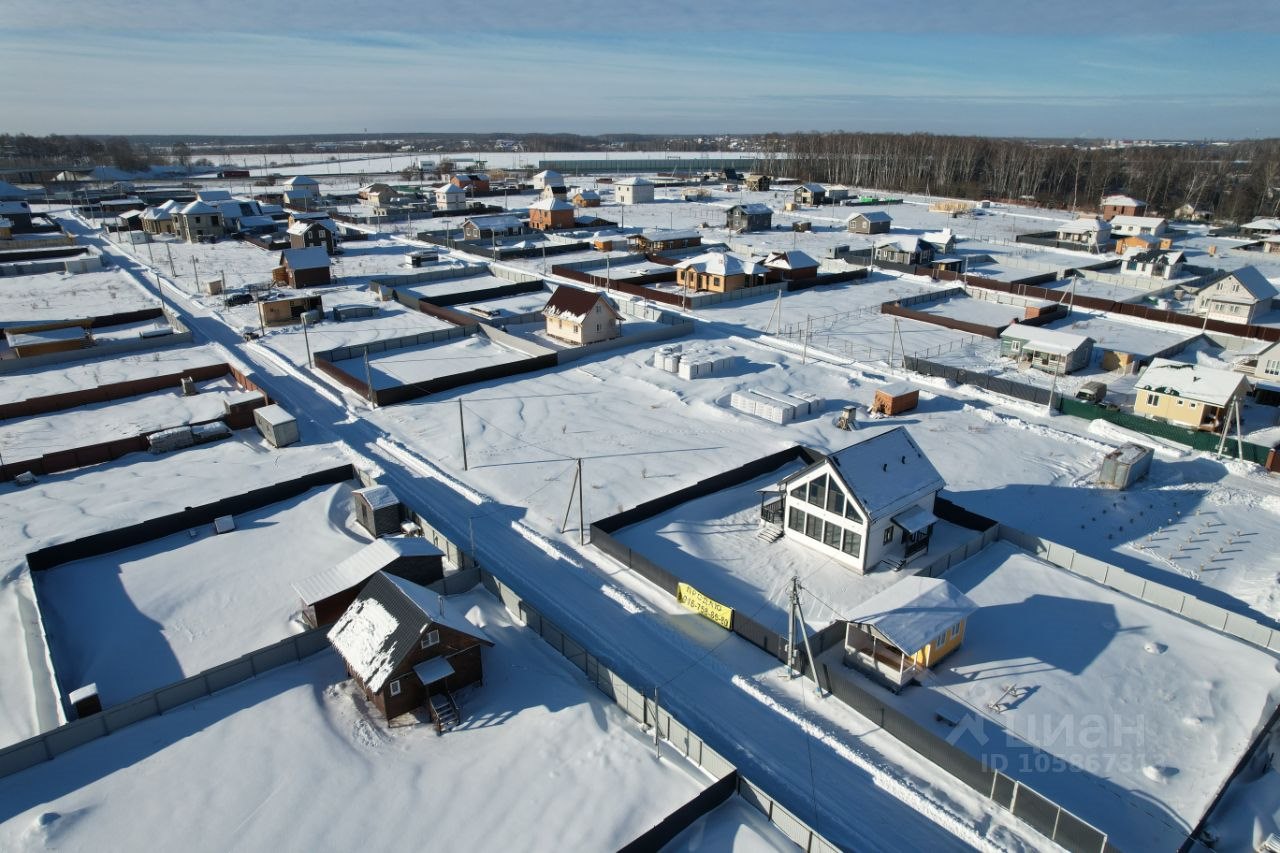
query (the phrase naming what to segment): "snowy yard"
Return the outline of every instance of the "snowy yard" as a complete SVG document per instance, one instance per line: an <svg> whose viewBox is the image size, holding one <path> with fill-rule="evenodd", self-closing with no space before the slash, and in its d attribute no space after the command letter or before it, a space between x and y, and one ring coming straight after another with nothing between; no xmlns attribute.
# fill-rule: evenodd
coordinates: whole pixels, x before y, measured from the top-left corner
<svg viewBox="0 0 1280 853"><path fill-rule="evenodd" d="M997 543L944 576L977 604L959 648L921 682L895 695L876 687L877 696L973 754L1099 826L1108 827L1111 842L1126 850L1173 849L1195 824L1275 706L1280 690L1276 656L1045 563L1005 543ZM941 710L961 723L953 729L935 718ZM981 718L981 738L965 717ZM1028 744L1048 755L1036 756Z"/></svg>
<svg viewBox="0 0 1280 853"><path fill-rule="evenodd" d="M355 523L350 508L350 486L335 485L234 517L237 529L218 535L209 525L125 549L59 566L36 575L37 590L60 681L68 689L95 682L105 706L116 705L144 691L163 686L273 643L303 628L294 618L301 606L290 584L327 569L359 550L370 539Z"/></svg>
<svg viewBox="0 0 1280 853"><path fill-rule="evenodd" d="M0 847L15 849L48 845L121 849L192 847L191 825L203 825L196 849L392 849L408 838L431 838L431 845L450 850L612 850L620 848L705 788L712 780L666 747L658 759L647 736L534 633L516 625L489 594L478 590L452 599L482 625L496 645L484 650L484 683L459 693L463 723L441 738L428 724L387 726L348 679L338 656L326 651L98 740L0 783ZM325 816L360 815L360 820L325 820Z"/></svg>
<svg viewBox="0 0 1280 853"><path fill-rule="evenodd" d="M128 275L116 269L72 274L55 272L16 277L0 277L0 328L29 323L53 322L119 314L159 307L159 302L153 293L146 292Z"/></svg>
<svg viewBox="0 0 1280 853"><path fill-rule="evenodd" d="M375 388L382 389L440 378L485 367L521 361L529 358L528 354L494 342L484 335L474 334L463 338L437 343L396 349L368 356L367 367ZM366 379L366 359L362 357L334 361L335 366L362 380Z"/></svg>
<svg viewBox="0 0 1280 853"><path fill-rule="evenodd" d="M91 358L79 362L37 367L5 374L0 382L0 403L8 403L37 397L64 393L164 374L179 373L186 369L226 362L226 355L212 345L165 348L143 353Z"/></svg>

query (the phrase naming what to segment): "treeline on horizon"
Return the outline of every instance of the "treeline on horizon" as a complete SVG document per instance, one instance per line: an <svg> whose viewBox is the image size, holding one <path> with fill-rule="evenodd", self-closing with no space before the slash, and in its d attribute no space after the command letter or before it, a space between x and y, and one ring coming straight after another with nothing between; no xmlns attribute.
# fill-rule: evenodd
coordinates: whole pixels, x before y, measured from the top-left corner
<svg viewBox="0 0 1280 853"><path fill-rule="evenodd" d="M893 191L1008 201L1034 201L1039 205L1094 212L1103 195L1122 192L1148 202L1152 210L1168 216L1185 203L1212 210L1216 219L1239 221L1280 213L1280 139L1245 140L1224 144L1197 144L1118 148L968 136L917 134L817 132L764 137L763 150L789 153L787 161L775 164L778 171L806 180Z"/></svg>

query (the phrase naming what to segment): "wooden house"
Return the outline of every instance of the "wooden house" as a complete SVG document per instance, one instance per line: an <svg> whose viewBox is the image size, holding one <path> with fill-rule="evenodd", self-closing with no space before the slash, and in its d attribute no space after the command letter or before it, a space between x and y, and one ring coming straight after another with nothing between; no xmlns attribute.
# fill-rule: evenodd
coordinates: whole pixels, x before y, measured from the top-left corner
<svg viewBox="0 0 1280 853"><path fill-rule="evenodd" d="M542 313L546 321L546 332L548 336L575 345L585 345L621 337L621 314L603 294L566 286L559 286L545 305Z"/></svg>
<svg viewBox="0 0 1280 853"><path fill-rule="evenodd" d="M488 240L500 237L517 236L525 233L526 229L519 217L513 214L495 214L466 218L463 223L463 236L465 240L473 241L478 240Z"/></svg>
<svg viewBox="0 0 1280 853"><path fill-rule="evenodd" d="M753 260L730 252L708 252L676 263L677 282L683 287L695 290L724 293L764 284L766 268Z"/></svg>
<svg viewBox="0 0 1280 853"><path fill-rule="evenodd" d="M12 327L5 330L6 342L16 357L23 358L75 350L92 347L94 342L91 331L87 323L48 328L34 328Z"/></svg>
<svg viewBox="0 0 1280 853"><path fill-rule="evenodd" d="M529 223L531 228L544 231L548 230L572 228L575 226L575 210L574 205L565 200L562 196L552 194L539 199L529 206Z"/></svg>
<svg viewBox="0 0 1280 853"><path fill-rule="evenodd" d="M291 249L299 249L313 247L320 247L324 249L326 254L331 256L337 253L337 242L335 236L336 229L331 220L325 221L315 220L313 221L298 221L288 227L287 232Z"/></svg>
<svg viewBox="0 0 1280 853"><path fill-rule="evenodd" d="M388 184L380 182L375 182L361 187L357 192L358 198L368 201L373 201L375 197L386 199L391 197L396 194L394 190Z"/></svg>
<svg viewBox="0 0 1280 853"><path fill-rule="evenodd" d="M750 173L745 176L744 181L747 190L752 191L768 191L771 186L771 178L767 175L754 173Z"/></svg>
<svg viewBox="0 0 1280 853"><path fill-rule="evenodd" d="M483 682L482 647L494 645L481 628L471 623L444 598L420 585L381 571L374 574L328 633L329 640L344 661L348 672L387 721L425 705L439 731L450 727L458 721L459 713L454 695L461 687Z"/></svg>
<svg viewBox="0 0 1280 853"><path fill-rule="evenodd" d="M874 244L873 255L875 262L903 264L914 266L929 266L934 260L935 250L932 244L916 236L906 236L894 238L884 238Z"/></svg>
<svg viewBox="0 0 1280 853"><path fill-rule="evenodd" d="M1240 403L1250 389L1248 379L1236 371L1219 369L1155 358L1139 376L1135 385L1136 397L1133 413L1144 417L1193 429L1220 432L1227 423L1230 407Z"/></svg>
<svg viewBox="0 0 1280 853"><path fill-rule="evenodd" d="M207 202L195 200L173 212L174 232L187 242L201 242L222 237L226 232L225 222L218 208Z"/></svg>
<svg viewBox="0 0 1280 853"><path fill-rule="evenodd" d="M302 314L311 311L323 311L322 297L318 295L301 295L276 299L264 300L257 303L261 323L265 326L281 325L300 322Z"/></svg>
<svg viewBox="0 0 1280 853"><path fill-rule="evenodd" d="M401 502L389 487L379 484L352 491L352 504L357 522L372 536L377 537L398 533L401 529L402 507Z"/></svg>
<svg viewBox="0 0 1280 853"><path fill-rule="evenodd" d="M652 182L642 177L634 176L617 181L614 185L615 200L618 204L631 205L650 202L654 201L655 188Z"/></svg>
<svg viewBox="0 0 1280 853"><path fill-rule="evenodd" d="M903 427L897 427L823 457L809 466L762 490L761 522L789 541L797 542L862 575L882 565L897 568L926 552L936 518L932 513L937 492L946 485L940 475Z"/></svg>
<svg viewBox="0 0 1280 853"><path fill-rule="evenodd" d="M1014 323L1000 332L1001 357L1013 359L1020 364L1051 373L1067 374L1088 366L1092 358L1094 342L1092 338L1072 333L1019 323Z"/></svg>
<svg viewBox="0 0 1280 853"><path fill-rule="evenodd" d="M326 570L292 584L302 603L304 618L314 627L334 624L357 596L369 579L381 571L423 586L440 581L443 577L443 552L432 543L420 537L400 537L379 538L351 556Z"/></svg>
<svg viewBox="0 0 1280 853"><path fill-rule="evenodd" d="M1172 247L1172 238L1167 236L1156 236L1144 234L1135 234L1119 237L1114 240L1113 251L1122 255L1131 250L1136 249L1144 251L1151 250L1166 250Z"/></svg>
<svg viewBox="0 0 1280 853"><path fill-rule="evenodd" d="M863 211L851 215L846 221L846 228L850 233L873 234L889 233L891 229L892 219L890 215L883 211Z"/></svg>
<svg viewBox="0 0 1280 853"><path fill-rule="evenodd" d="M761 262L768 272L770 278L775 278L787 281L794 280L800 280L817 277L819 269L819 262L805 252L796 250L774 251L765 256Z"/></svg>
<svg viewBox="0 0 1280 853"><path fill-rule="evenodd" d="M944 579L918 576L905 577L856 606L848 619L843 661L845 665L867 673L897 692L920 676L958 648L963 641L968 617L978 609L974 602Z"/></svg>
<svg viewBox="0 0 1280 853"><path fill-rule="evenodd" d="M1073 247L1093 252L1103 252L1111 250L1112 244L1110 225L1105 221L1097 218L1087 217L1060 224L1056 230L1056 238L1060 243L1069 244Z"/></svg>
<svg viewBox="0 0 1280 853"><path fill-rule="evenodd" d="M768 205L761 203L736 204L727 210L726 226L729 230L737 232L765 231L772 229L772 210Z"/></svg>
<svg viewBox="0 0 1280 853"><path fill-rule="evenodd" d="M601 196L596 190L588 189L578 189L572 194L571 199L572 204L576 207L584 208L597 207L601 206Z"/></svg>
<svg viewBox="0 0 1280 853"><path fill-rule="evenodd" d="M1146 202L1123 194L1114 194L1103 197L1101 201L1101 214L1103 219L1109 221L1116 216L1145 216L1148 206Z"/></svg>
<svg viewBox="0 0 1280 853"><path fill-rule="evenodd" d="M793 190L793 199L796 204L809 205L821 205L825 203L826 197L826 191L824 185L812 182L799 185Z"/></svg>
<svg viewBox="0 0 1280 853"><path fill-rule="evenodd" d="M312 246L305 248L290 248L281 252L279 269L283 270L282 278L291 287L298 288L328 285L331 281L330 256L323 246Z"/></svg>
<svg viewBox="0 0 1280 853"><path fill-rule="evenodd" d="M649 253L696 247L701 246L702 236L698 231L693 229L652 229L629 236L629 242L637 251Z"/></svg>
<svg viewBox="0 0 1280 853"><path fill-rule="evenodd" d="M1254 267L1247 266L1239 268L1200 291L1195 300L1195 311L1212 319L1235 323L1251 324L1261 315L1270 311L1277 294L1277 288Z"/></svg>

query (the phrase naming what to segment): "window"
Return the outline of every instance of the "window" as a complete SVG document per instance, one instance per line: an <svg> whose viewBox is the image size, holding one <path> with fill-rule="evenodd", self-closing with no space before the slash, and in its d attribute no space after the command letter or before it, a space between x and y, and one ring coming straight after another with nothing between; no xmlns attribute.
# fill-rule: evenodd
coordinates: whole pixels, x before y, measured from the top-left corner
<svg viewBox="0 0 1280 853"><path fill-rule="evenodd" d="M1194 402L1189 402L1188 404L1189 408L1193 408L1193 409L1198 407L1198 403Z"/></svg>
<svg viewBox="0 0 1280 853"><path fill-rule="evenodd" d="M1184 406L1184 402L1181 398L1176 401L1176 405L1180 407Z"/></svg>
<svg viewBox="0 0 1280 853"><path fill-rule="evenodd" d="M806 499L806 484L801 483L790 490L790 495L797 500L802 501Z"/></svg>
<svg viewBox="0 0 1280 853"><path fill-rule="evenodd" d="M843 531L843 540L841 550L845 553L856 557L860 556L861 544L861 536L856 532L847 529Z"/></svg>
<svg viewBox="0 0 1280 853"><path fill-rule="evenodd" d="M1160 402L1160 395L1152 393L1148 393L1146 399L1146 404L1149 406L1158 406Z"/></svg>
<svg viewBox="0 0 1280 853"><path fill-rule="evenodd" d="M888 544L892 543L894 534L894 530L892 526L890 526L885 529L883 539L883 544Z"/></svg>
<svg viewBox="0 0 1280 853"><path fill-rule="evenodd" d="M855 508L853 500L851 499L845 502L844 517L851 520L859 522L862 521L861 517Z"/></svg>
<svg viewBox="0 0 1280 853"><path fill-rule="evenodd" d="M825 504L826 486L827 477L823 475L809 482L808 502L822 508Z"/></svg>
<svg viewBox="0 0 1280 853"><path fill-rule="evenodd" d="M829 487L827 496L826 509L830 512L837 515L843 515L845 510L845 501L843 492L833 483Z"/></svg>
<svg viewBox="0 0 1280 853"><path fill-rule="evenodd" d="M432 630L421 640L420 647L424 650L438 644L440 640L439 630Z"/></svg>
<svg viewBox="0 0 1280 853"><path fill-rule="evenodd" d="M390 682L389 689L390 696L394 697L399 695L401 692L401 685L399 679Z"/></svg>
<svg viewBox="0 0 1280 853"><path fill-rule="evenodd" d="M822 521L815 516L810 515L806 516L805 531L805 535L814 539L821 539L821 533Z"/></svg>
<svg viewBox="0 0 1280 853"><path fill-rule="evenodd" d="M803 532L805 528L805 524L806 514L793 507L789 508L788 527L797 532Z"/></svg>
<svg viewBox="0 0 1280 853"><path fill-rule="evenodd" d="M836 549L840 549L842 528L835 524L829 521L824 524L823 536L822 539L823 544Z"/></svg>
<svg viewBox="0 0 1280 853"><path fill-rule="evenodd" d="M1269 359L1264 362L1263 373L1274 376L1280 375L1280 360Z"/></svg>

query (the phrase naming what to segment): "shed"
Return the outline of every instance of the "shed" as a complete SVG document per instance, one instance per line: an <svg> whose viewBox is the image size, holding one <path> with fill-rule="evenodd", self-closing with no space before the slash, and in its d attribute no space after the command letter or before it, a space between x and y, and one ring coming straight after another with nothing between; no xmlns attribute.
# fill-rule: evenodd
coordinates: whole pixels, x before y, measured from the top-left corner
<svg viewBox="0 0 1280 853"><path fill-rule="evenodd" d="M441 596L417 584L381 571L375 573L328 633L329 640L344 661L348 672L388 721L426 703L439 731L457 721L459 713L454 694L462 687L483 681L481 647L494 645L481 628L475 625Z"/></svg>
<svg viewBox="0 0 1280 853"><path fill-rule="evenodd" d="M11 329L5 332L6 341L17 357L22 358L46 354L69 351L93 346L93 338L90 329L78 324L59 328L39 329L26 331Z"/></svg>
<svg viewBox="0 0 1280 853"><path fill-rule="evenodd" d="M326 570L294 583L293 587L302 602L307 620L315 627L334 623L354 600L370 577L382 571L424 586L443 579L443 551L423 538L398 536L377 539L346 559Z"/></svg>
<svg viewBox="0 0 1280 853"><path fill-rule="evenodd" d="M844 658L845 665L864 671L885 682L897 693L922 672L936 665L962 643L968 617L977 609L977 604L944 579L913 576L901 580L856 607L848 622Z"/></svg>
<svg viewBox="0 0 1280 853"><path fill-rule="evenodd" d="M1151 447L1131 443L1115 449L1105 456L1097 481L1100 485L1123 489L1136 482L1148 473L1154 453Z"/></svg>
<svg viewBox="0 0 1280 853"><path fill-rule="evenodd" d="M887 415L894 415L917 408L919 391L903 381L886 385L876 390L870 412L878 412Z"/></svg>
<svg viewBox="0 0 1280 853"><path fill-rule="evenodd" d="M1086 336L1018 323L1014 323L1001 331L1001 355L1040 370L1052 373L1068 373L1088 366L1092 358L1094 340Z"/></svg>
<svg viewBox="0 0 1280 853"><path fill-rule="evenodd" d="M273 404L254 409L254 419L257 429L269 443L278 448L297 442L300 438L298 425L295 417L288 413L284 408L277 404Z"/></svg>
<svg viewBox="0 0 1280 853"><path fill-rule="evenodd" d="M887 233L891 231L892 218L884 211L866 211L853 214L846 221L846 227L849 232L855 233L872 234Z"/></svg>
<svg viewBox="0 0 1280 853"><path fill-rule="evenodd" d="M305 295L299 296L265 300L257 302L261 323L268 326L300 322L303 314L312 311L323 311L323 301L320 295Z"/></svg>
<svg viewBox="0 0 1280 853"><path fill-rule="evenodd" d="M331 284L330 257L325 247L317 245L303 248L290 248L281 252L279 269L283 271L282 278L293 288L320 286Z"/></svg>
<svg viewBox="0 0 1280 853"><path fill-rule="evenodd" d="M384 485L376 485L355 490L352 494L353 507L357 520L371 535L378 537L398 533L400 529L402 508L399 499L390 488Z"/></svg>

